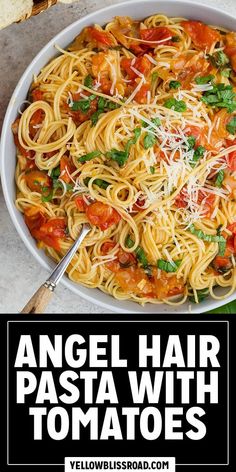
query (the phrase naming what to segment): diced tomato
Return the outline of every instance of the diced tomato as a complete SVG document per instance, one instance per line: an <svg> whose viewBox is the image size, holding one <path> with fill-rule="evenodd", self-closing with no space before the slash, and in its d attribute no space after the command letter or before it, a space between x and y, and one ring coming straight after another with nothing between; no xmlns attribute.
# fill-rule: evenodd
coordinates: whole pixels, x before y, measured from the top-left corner
<svg viewBox="0 0 236 472"><path fill-rule="evenodd" d="M141 39L142 39L149 42L149 47L155 48L159 45L158 44L162 45L166 45L171 44L171 39L174 34L169 28L165 27L155 27L153 28L141 29L140 31L140 35Z"/></svg>
<svg viewBox="0 0 236 472"><path fill-rule="evenodd" d="M226 159L229 170L233 172L236 171L236 151L231 151L226 157ZM226 140L226 144L229 146L231 146L236 145L236 139L232 141L228 140Z"/></svg>
<svg viewBox="0 0 236 472"><path fill-rule="evenodd" d="M234 223L233 223L229 225L228 225L227 229L232 232L232 233L236 235L236 222Z"/></svg>
<svg viewBox="0 0 236 472"><path fill-rule="evenodd" d="M233 177L233 175L229 175L229 173L227 172L225 172L225 176L223 181L223 185L228 189L229 189L231 193L230 192L230 197L234 199L236 199L236 178Z"/></svg>
<svg viewBox="0 0 236 472"><path fill-rule="evenodd" d="M153 297L153 287L151 282L148 278L143 269L133 266L126 269L121 269L116 273L115 278L118 283L123 290L127 293L132 293L138 295L149 297Z"/></svg>
<svg viewBox="0 0 236 472"><path fill-rule="evenodd" d="M229 32L231 33L227 33L225 37L226 42L226 46L224 51L230 59L231 65L234 71L236 72L236 33L234 32Z"/></svg>
<svg viewBox="0 0 236 472"><path fill-rule="evenodd" d="M135 97L135 101L138 103L143 104L147 103L147 95L150 90L150 84L147 83L143 85L142 86L138 92L137 93Z"/></svg>
<svg viewBox="0 0 236 472"><path fill-rule="evenodd" d="M106 204L99 202L94 202L86 208L86 214L91 224L98 226L101 230L105 230L109 227L113 225L118 223L120 221L121 217L117 211L110 206Z"/></svg>
<svg viewBox="0 0 236 472"><path fill-rule="evenodd" d="M132 59L126 58L122 58L121 63L121 67L126 73L131 80L137 79L138 75L132 68L133 67L134 68L144 75L148 75L150 73L151 69L151 64L147 57L139 57L134 60L134 63Z"/></svg>
<svg viewBox="0 0 236 472"><path fill-rule="evenodd" d="M232 262L230 258L231 257L223 256L217 256L213 259L212 264L213 268L218 272L216 273L224 273L231 269L232 267Z"/></svg>
<svg viewBox="0 0 236 472"><path fill-rule="evenodd" d="M110 240L108 241L107 241L102 245L101 250L101 251L103 255L106 255L113 250L116 245L116 243Z"/></svg>
<svg viewBox="0 0 236 472"><path fill-rule="evenodd" d="M99 47L104 48L108 48L115 45L117 43L116 42L113 37L110 33L99 30L97 28L93 27L88 27L87 30L88 35L91 39L92 40L96 42Z"/></svg>
<svg viewBox="0 0 236 472"><path fill-rule="evenodd" d="M66 183L68 183L72 182L72 180L69 174L72 174L76 169L76 168L73 163L71 158L67 156L63 155L60 161L60 171L61 173L59 177L62 180Z"/></svg>
<svg viewBox="0 0 236 472"><path fill-rule="evenodd" d="M74 199L77 209L82 212L85 212L87 205L84 200L83 198L84 197L80 195L78 196Z"/></svg>
<svg viewBox="0 0 236 472"><path fill-rule="evenodd" d="M154 296L160 300L169 297L176 295L178 295L184 292L184 284L182 279L177 279L176 275L172 275L170 276L162 270L160 276L158 271L155 267L155 269L153 269L153 286Z"/></svg>
<svg viewBox="0 0 236 472"><path fill-rule="evenodd" d="M32 101L34 102L36 101L43 100L43 92L38 88L36 88L31 91L31 93Z"/></svg>
<svg viewBox="0 0 236 472"><path fill-rule="evenodd" d="M181 24L185 31L191 38L195 46L200 49L209 51L212 45L221 39L220 33L214 29L205 24L201 22L188 20L190 21L183 21Z"/></svg>

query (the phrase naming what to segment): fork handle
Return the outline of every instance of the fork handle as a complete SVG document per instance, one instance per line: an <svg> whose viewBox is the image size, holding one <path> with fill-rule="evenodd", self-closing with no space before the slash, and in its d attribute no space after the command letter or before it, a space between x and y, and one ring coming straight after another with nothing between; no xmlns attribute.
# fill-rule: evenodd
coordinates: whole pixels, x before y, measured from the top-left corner
<svg viewBox="0 0 236 472"><path fill-rule="evenodd" d="M37 290L22 310L21 313L28 314L38 314L43 313L45 309L50 301L53 294L53 290L51 286L46 283L45 283Z"/></svg>

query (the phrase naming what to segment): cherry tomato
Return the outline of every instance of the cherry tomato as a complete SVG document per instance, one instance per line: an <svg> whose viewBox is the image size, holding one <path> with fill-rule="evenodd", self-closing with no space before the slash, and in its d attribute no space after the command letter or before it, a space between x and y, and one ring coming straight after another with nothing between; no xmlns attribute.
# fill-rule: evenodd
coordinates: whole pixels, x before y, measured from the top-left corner
<svg viewBox="0 0 236 472"><path fill-rule="evenodd" d="M25 211L25 221L33 237L37 240L42 242L46 245L53 248L58 251L60 251L60 240L65 237L66 223L65 218L53 218L47 221L47 219L45 215L35 207L31 207Z"/></svg>
<svg viewBox="0 0 236 472"><path fill-rule="evenodd" d="M221 39L220 33L217 31L211 28L207 25L203 23L197 21L193 21L189 20L190 21L183 21L181 24L185 31L191 38L195 46L199 49L209 51L212 45Z"/></svg>
<svg viewBox="0 0 236 472"><path fill-rule="evenodd" d="M78 196L74 199L77 209L82 212L85 212L87 205L84 200L83 198L84 197L80 195Z"/></svg>
<svg viewBox="0 0 236 472"><path fill-rule="evenodd" d="M91 224L98 226L101 230L105 230L109 227L113 225L118 223L120 221L121 217L117 211L110 206L106 204L99 202L94 202L86 208L86 214Z"/></svg>
<svg viewBox="0 0 236 472"><path fill-rule="evenodd" d="M126 73L131 80L137 79L138 75L132 68L132 67L136 69L141 73L145 75L149 74L151 70L151 64L147 57L139 57L137 58L136 58L134 64L132 59L126 58L122 58L121 63L121 67Z"/></svg>
<svg viewBox="0 0 236 472"><path fill-rule="evenodd" d="M51 186L51 179L45 172L38 170L33 170L27 173L26 173L24 177L27 185L30 189L31 191L36 192L42 193L43 189L46 188L50 188Z"/></svg>
<svg viewBox="0 0 236 472"><path fill-rule="evenodd" d="M99 46L103 48L108 48L116 44L111 34L103 31L101 31L94 27L88 27L87 30L87 32L89 36L91 39L92 40L96 41L98 45Z"/></svg>
<svg viewBox="0 0 236 472"><path fill-rule="evenodd" d="M184 284L182 279L177 279L176 275L169 276L163 271L162 270L160 274L156 268L154 269L153 270L153 281L154 289L153 287L155 297L159 299L162 299L176 295L178 295L184 292Z"/></svg>
<svg viewBox="0 0 236 472"><path fill-rule="evenodd" d="M116 273L115 278L119 285L125 292L148 297L153 297L153 287L151 282L148 278L143 269L133 266L126 269L121 269Z"/></svg>
<svg viewBox="0 0 236 472"><path fill-rule="evenodd" d="M29 229L32 235L35 230L39 230L39 229L47 220L46 216L36 207L31 207L27 209L26 208L24 215L25 222Z"/></svg>
<svg viewBox="0 0 236 472"><path fill-rule="evenodd" d="M173 33L169 28L165 27L153 27L155 28L141 29L140 31L140 35L141 39L145 40L150 42L149 47L155 48L159 45L155 42L158 41L160 45L164 45L171 44L171 39L173 35Z"/></svg>
<svg viewBox="0 0 236 472"><path fill-rule="evenodd" d="M61 173L59 177L62 180L66 183L68 183L72 182L72 180L69 174L72 174L76 169L76 168L73 163L71 158L67 156L63 155L60 161L60 171ZM67 172L68 170L68 174Z"/></svg>

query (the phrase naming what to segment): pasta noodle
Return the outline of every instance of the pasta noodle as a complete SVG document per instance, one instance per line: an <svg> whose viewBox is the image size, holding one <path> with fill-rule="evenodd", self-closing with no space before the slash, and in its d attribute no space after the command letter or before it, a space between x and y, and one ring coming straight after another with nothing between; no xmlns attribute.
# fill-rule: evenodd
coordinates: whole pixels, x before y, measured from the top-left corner
<svg viewBox="0 0 236 472"><path fill-rule="evenodd" d="M135 21L127 17L117 17L103 28L98 25L85 28L66 51L57 46L58 55L35 76L23 111L12 126L17 150L16 182L17 188L16 206L24 215L27 226L40 247L56 261L60 260L77 237L83 223L90 221L91 229L68 268L68 275L71 280L90 288L98 288L120 300L131 299L139 303L161 303L181 305L189 296L191 301L198 303L207 296L217 299L226 298L236 290L235 256L236 252L236 107L236 34L219 27L212 27L182 18L169 18L163 15L154 15L142 21Z"/></svg>

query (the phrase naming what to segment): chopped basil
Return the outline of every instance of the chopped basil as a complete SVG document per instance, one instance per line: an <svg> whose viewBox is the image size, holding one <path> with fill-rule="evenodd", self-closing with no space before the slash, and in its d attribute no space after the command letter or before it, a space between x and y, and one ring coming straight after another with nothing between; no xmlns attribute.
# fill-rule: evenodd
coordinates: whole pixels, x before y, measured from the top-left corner
<svg viewBox="0 0 236 472"><path fill-rule="evenodd" d="M222 68L229 64L229 59L227 55L222 51L217 51L216 53L212 55L208 55L209 58L213 66L217 67L218 68Z"/></svg>
<svg viewBox="0 0 236 472"><path fill-rule="evenodd" d="M48 187L42 187L42 191L43 195L41 197L42 202L48 202L52 200L53 198L53 191ZM46 193L49 192L46 196L45 193Z"/></svg>
<svg viewBox="0 0 236 472"><path fill-rule="evenodd" d="M156 117L151 119L151 123L155 126L160 126L161 124L160 118ZM150 127L150 130L151 128L150 124L145 121L142 121L142 126L143 128Z"/></svg>
<svg viewBox="0 0 236 472"><path fill-rule="evenodd" d="M101 154L101 152L97 150L94 151L80 157L78 160L79 162L83 163L87 161L89 161L95 158L100 156Z"/></svg>
<svg viewBox="0 0 236 472"><path fill-rule="evenodd" d="M222 185L224 178L224 171L221 169L218 173L216 178L215 185L220 188L222 187Z"/></svg>
<svg viewBox="0 0 236 472"><path fill-rule="evenodd" d="M236 132L236 116L233 116L231 120L227 123L226 128L229 133L234 135Z"/></svg>
<svg viewBox="0 0 236 472"><path fill-rule="evenodd" d="M90 74L88 75L87 75L84 81L84 85L89 88L92 88L93 84L93 78Z"/></svg>
<svg viewBox="0 0 236 472"><path fill-rule="evenodd" d="M91 95L87 97L89 98L85 98L78 101L73 101L72 108L71 106L72 111L76 111L80 110L83 113L87 113L90 108L90 102L95 99L96 99L96 95Z"/></svg>
<svg viewBox="0 0 236 472"><path fill-rule="evenodd" d="M207 289L197 290L196 289L197 297L197 302L200 303L206 298L207 298L209 294L209 290L206 288ZM189 295L189 301L193 303L197 303L196 302L194 295Z"/></svg>
<svg viewBox="0 0 236 472"><path fill-rule="evenodd" d="M196 139L195 137L191 135L192 136L189 136L187 140L188 142L189 150L192 150L194 147L196 143Z"/></svg>
<svg viewBox="0 0 236 472"><path fill-rule="evenodd" d="M57 179L60 175L61 171L60 170L60 166L56 166L58 167L53 168L50 174L50 177L53 179Z"/></svg>
<svg viewBox="0 0 236 472"><path fill-rule="evenodd" d="M154 166L150 166L150 173L153 174L155 173L155 167Z"/></svg>
<svg viewBox="0 0 236 472"><path fill-rule="evenodd" d="M135 251L137 258L143 268L147 269L149 266L147 258L145 253L142 247L140 246L138 246ZM131 248L133 247L134 243L134 241L129 237L131 236L127 236L125 243L126 247Z"/></svg>
<svg viewBox="0 0 236 472"><path fill-rule="evenodd" d="M156 144L157 140L157 139L155 135L151 133L147 133L144 138L144 148L147 149L151 148L152 147Z"/></svg>
<svg viewBox="0 0 236 472"><path fill-rule="evenodd" d="M214 108L226 108L229 113L231 113L236 110L236 94L233 89L234 88L230 85L225 85L221 83L219 84L214 84L212 89L204 92L202 97L201 100L206 104Z"/></svg>
<svg viewBox="0 0 236 472"><path fill-rule="evenodd" d="M104 180L100 179L96 179L93 181L93 185L94 184L101 188L106 190L109 185L111 185L110 183ZM84 179L84 185L88 186L88 184L91 179L92 178L88 177Z"/></svg>
<svg viewBox="0 0 236 472"><path fill-rule="evenodd" d="M210 235L205 233L201 230L197 230L193 224L191 224L189 228L190 233L196 236L200 239L204 241L211 242L215 242L219 243L219 254L220 256L224 256L226 247L226 239L221 235Z"/></svg>
<svg viewBox="0 0 236 472"><path fill-rule="evenodd" d="M202 145L198 146L195 150L191 161L190 164L193 167L195 167L196 163L198 162L201 157L203 157L205 150L205 149Z"/></svg>
<svg viewBox="0 0 236 472"><path fill-rule="evenodd" d="M161 259L160 258L157 262L157 267L162 270L166 272L176 272L178 269L182 261L183 260L177 260L172 262L174 263Z"/></svg>
<svg viewBox="0 0 236 472"><path fill-rule="evenodd" d="M181 83L180 82L175 80L171 80L169 83L169 88L172 89L179 89L177 88L181 87Z"/></svg>
<svg viewBox="0 0 236 472"><path fill-rule="evenodd" d="M134 138L129 140L128 141L125 146L125 150L121 151L116 149L112 149L112 150L106 153L106 157L113 160L117 162L120 167L123 166L128 159L131 146L136 143L141 134L141 128L135 128L134 131Z"/></svg>
<svg viewBox="0 0 236 472"><path fill-rule="evenodd" d="M92 127L96 125L101 114L115 109L119 107L119 105L102 97L99 97L98 100L98 110L91 115L90 119L92 123Z"/></svg>
<svg viewBox="0 0 236 472"><path fill-rule="evenodd" d="M200 85L209 83L210 82L215 79L213 75L209 75L207 76L197 77L195 80L196 84Z"/></svg>
<svg viewBox="0 0 236 472"><path fill-rule="evenodd" d="M187 110L187 107L184 101L180 100L176 100L175 98L170 98L164 102L164 107L168 108L169 109L173 109L178 112L183 112Z"/></svg>

